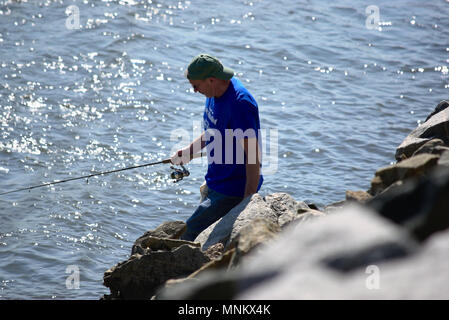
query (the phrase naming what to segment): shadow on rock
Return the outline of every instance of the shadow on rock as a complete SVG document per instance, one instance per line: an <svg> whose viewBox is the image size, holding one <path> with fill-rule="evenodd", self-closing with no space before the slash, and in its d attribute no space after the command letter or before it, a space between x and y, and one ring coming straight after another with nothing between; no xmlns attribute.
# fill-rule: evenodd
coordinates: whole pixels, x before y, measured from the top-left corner
<svg viewBox="0 0 449 320"><path fill-rule="evenodd" d="M420 241L424 240L434 233L449 228L449 168L445 167L438 167L429 174L418 179L409 180L398 186L392 188L376 197L366 204L375 210L381 215L406 228L414 237Z"/></svg>

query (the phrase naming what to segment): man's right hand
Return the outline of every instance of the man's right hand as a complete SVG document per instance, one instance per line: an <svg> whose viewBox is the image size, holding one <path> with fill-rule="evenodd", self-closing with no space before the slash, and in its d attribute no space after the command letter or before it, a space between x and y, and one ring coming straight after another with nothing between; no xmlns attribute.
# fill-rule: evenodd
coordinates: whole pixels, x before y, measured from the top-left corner
<svg viewBox="0 0 449 320"><path fill-rule="evenodd" d="M191 159L191 150L190 146L187 147L179 150L174 154L172 155L170 159L171 163L176 165L187 164Z"/></svg>

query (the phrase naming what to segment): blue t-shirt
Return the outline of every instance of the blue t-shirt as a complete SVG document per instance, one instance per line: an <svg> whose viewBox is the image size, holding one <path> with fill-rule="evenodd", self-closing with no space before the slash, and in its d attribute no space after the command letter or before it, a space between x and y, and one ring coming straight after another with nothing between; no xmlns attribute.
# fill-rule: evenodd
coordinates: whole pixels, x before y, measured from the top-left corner
<svg viewBox="0 0 449 320"><path fill-rule="evenodd" d="M257 137L259 145L259 151L261 154L261 139L259 135L260 126L258 110L258 105L254 98L238 79L232 78L228 87L224 94L218 98L213 97L206 99L204 118L204 129L206 133L206 137L208 160L208 169L205 179L208 187L215 191L226 195L233 196L243 197L246 184L246 156L239 140L243 138L250 138ZM258 189L259 190L263 182L263 176L260 174ZM250 158L249 163L255 163L255 158ZM255 150L255 145L250 150Z"/></svg>

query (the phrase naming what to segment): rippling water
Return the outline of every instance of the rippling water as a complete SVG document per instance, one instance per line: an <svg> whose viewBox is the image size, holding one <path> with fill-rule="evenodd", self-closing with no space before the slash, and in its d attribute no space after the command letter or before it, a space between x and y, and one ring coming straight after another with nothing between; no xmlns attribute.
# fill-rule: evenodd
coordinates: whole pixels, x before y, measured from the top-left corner
<svg viewBox="0 0 449 320"><path fill-rule="evenodd" d="M411 130L419 124L441 99L448 99L449 31L449 1L375 1L379 14L379 23L374 25L366 10L374 1L272 1L223 1L212 4L208 1L139 1L135 0L31 1L0 1L0 192L61 179L151 162L169 156L180 137L192 137L202 116L204 97L193 92L182 73L193 56L201 52L211 52L233 69L259 102L262 128L266 128L265 166L273 169L266 177L261 193L288 192L298 200L313 202L320 206L343 199L345 190L367 189L375 170L394 161L395 148ZM197 160L188 166L192 176L176 184L169 179L170 168L163 165L138 169L105 176L0 196L0 299L97 299L109 290L102 286L103 271L128 257L134 239L167 220L186 220L194 210L199 198L198 189L206 169L205 163ZM70 289L66 285L70 264L79 267L80 289ZM77 12L67 8L72 5L79 10L79 29L76 23Z"/></svg>

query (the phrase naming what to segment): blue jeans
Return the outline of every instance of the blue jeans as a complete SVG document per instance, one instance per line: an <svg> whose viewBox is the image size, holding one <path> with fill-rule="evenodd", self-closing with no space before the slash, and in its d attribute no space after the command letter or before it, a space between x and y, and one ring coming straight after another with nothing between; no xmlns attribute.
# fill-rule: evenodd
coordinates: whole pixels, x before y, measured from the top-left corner
<svg viewBox="0 0 449 320"><path fill-rule="evenodd" d="M186 222L187 226L187 230L181 237L182 240L193 241L202 231L224 216L239 203L243 200L243 197L228 196L217 192L209 188L207 196L200 204L193 214Z"/></svg>

